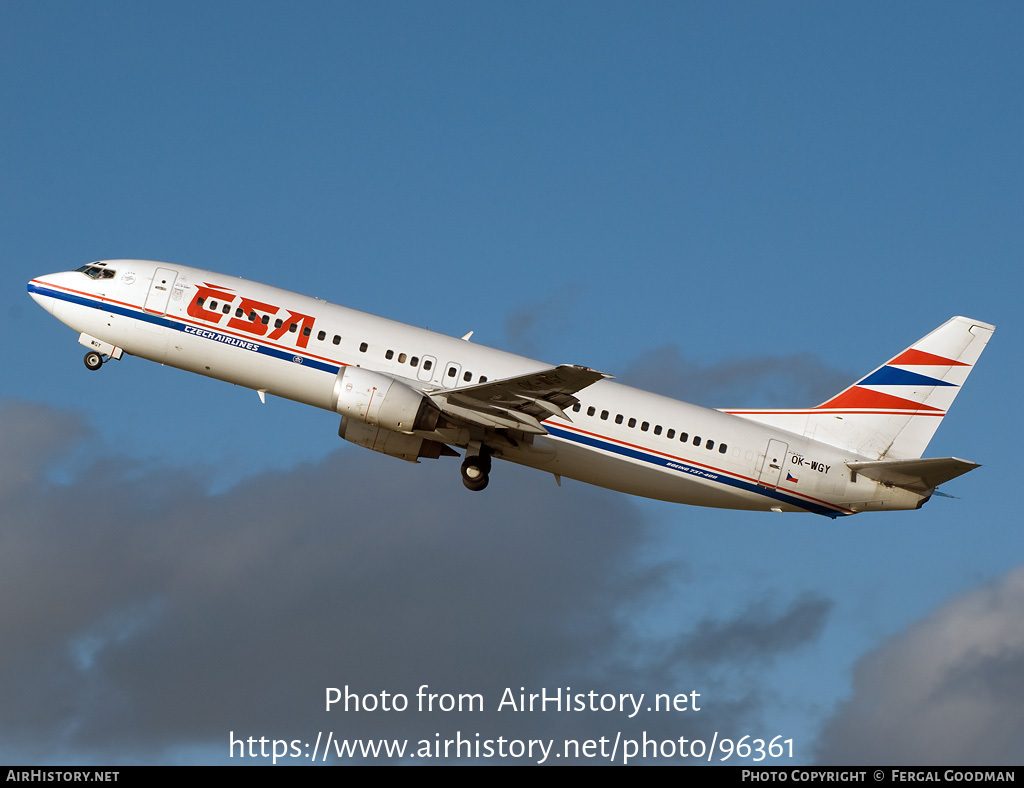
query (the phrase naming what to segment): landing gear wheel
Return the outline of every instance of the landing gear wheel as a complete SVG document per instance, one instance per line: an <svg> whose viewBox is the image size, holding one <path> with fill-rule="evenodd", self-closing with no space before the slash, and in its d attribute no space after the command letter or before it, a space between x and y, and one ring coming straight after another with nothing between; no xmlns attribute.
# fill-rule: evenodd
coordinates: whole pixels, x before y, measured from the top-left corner
<svg viewBox="0 0 1024 788"><path fill-rule="evenodd" d="M480 491L486 488L490 479L487 475L483 475L479 479L472 481L464 476L463 480L464 486L471 491Z"/></svg>
<svg viewBox="0 0 1024 788"><path fill-rule="evenodd" d="M484 489L487 485L489 480L490 458L488 455L480 455L476 456L468 457L462 463L461 471L464 485L471 491L479 491Z"/></svg>
<svg viewBox="0 0 1024 788"><path fill-rule="evenodd" d="M84 359L85 366L90 370L98 370L103 364L103 358L101 354L94 351L90 351L85 354Z"/></svg>

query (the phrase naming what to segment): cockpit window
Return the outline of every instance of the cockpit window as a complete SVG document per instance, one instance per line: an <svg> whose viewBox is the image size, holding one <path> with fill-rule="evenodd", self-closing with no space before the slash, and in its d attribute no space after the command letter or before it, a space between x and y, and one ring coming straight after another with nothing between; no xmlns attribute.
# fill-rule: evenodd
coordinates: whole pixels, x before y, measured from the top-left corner
<svg viewBox="0 0 1024 788"><path fill-rule="evenodd" d="M116 270L108 268L104 265L95 263L82 266L75 270L84 274L92 279L111 279L115 277Z"/></svg>

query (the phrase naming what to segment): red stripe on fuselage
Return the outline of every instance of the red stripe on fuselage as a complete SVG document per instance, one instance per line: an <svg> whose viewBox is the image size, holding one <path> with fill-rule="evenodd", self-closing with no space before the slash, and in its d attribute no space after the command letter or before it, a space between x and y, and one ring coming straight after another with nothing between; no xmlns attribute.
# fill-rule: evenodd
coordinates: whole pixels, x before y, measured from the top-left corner
<svg viewBox="0 0 1024 788"><path fill-rule="evenodd" d="M570 424L556 424L558 428L578 433L643 452L659 456L686 464L696 466L756 485L760 484L756 479L730 471L725 471L717 467L701 463L687 458L658 451L653 449L606 436L602 434L588 431ZM771 489L779 489L786 494L801 499L813 502L849 514L856 514L854 510L846 509L833 502L815 498L788 488L781 488L777 486Z"/></svg>
<svg viewBox="0 0 1024 788"><path fill-rule="evenodd" d="M351 365L335 359L314 354L305 349L282 345L254 337L250 334L242 334L234 332L216 324L195 321L190 319L171 315L166 312L162 315L171 321L217 331L241 339L310 358L344 367ZM126 302L47 282L43 282L34 279L31 283L39 286L62 291L104 304L113 304L146 314L162 314L148 312L137 304Z"/></svg>

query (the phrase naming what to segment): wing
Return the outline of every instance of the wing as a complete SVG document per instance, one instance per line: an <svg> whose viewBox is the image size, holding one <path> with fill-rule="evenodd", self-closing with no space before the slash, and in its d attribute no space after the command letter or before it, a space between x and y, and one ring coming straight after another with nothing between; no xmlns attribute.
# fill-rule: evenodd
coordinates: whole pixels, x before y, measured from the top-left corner
<svg viewBox="0 0 1024 788"><path fill-rule="evenodd" d="M561 365L550 369L468 387L431 393L431 398L450 420L493 429L513 429L535 434L548 433L540 422L553 415L571 421L563 409L578 403L575 393L599 380L610 376L589 368L573 365Z"/></svg>

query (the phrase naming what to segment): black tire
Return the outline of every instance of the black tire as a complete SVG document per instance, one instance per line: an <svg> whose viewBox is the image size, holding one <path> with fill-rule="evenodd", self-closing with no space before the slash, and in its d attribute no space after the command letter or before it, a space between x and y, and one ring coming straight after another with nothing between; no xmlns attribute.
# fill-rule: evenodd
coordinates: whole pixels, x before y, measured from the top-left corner
<svg viewBox="0 0 1024 788"><path fill-rule="evenodd" d="M461 466L461 471L464 484L467 488L473 491L483 490L487 485L489 480L490 460L490 456L484 455L482 456L476 456L466 457Z"/></svg>
<svg viewBox="0 0 1024 788"><path fill-rule="evenodd" d="M94 351L90 351L85 354L84 359L85 366L90 370L98 370L103 364L103 359L100 353Z"/></svg>

